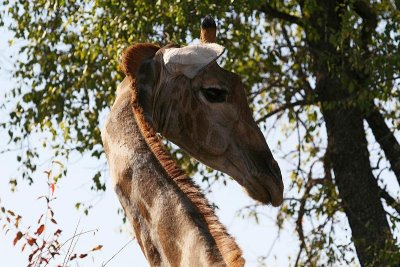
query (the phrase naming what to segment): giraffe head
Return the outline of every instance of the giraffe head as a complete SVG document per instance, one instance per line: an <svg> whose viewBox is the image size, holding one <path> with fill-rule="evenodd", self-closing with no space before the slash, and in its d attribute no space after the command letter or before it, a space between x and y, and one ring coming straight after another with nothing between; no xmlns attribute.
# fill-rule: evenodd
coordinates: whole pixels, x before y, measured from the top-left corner
<svg viewBox="0 0 400 267"><path fill-rule="evenodd" d="M237 75L220 67L215 61L223 53L224 48L217 44L205 43L183 47L169 46L160 49L154 45L146 44L134 45L127 50L123 59L123 68L126 74L135 79L139 103L142 107L146 120L162 135L185 150L196 159L213 168L228 174L246 189L251 197L263 203L270 203L275 206L281 205L283 198L283 185L280 169L271 152L263 135L254 120L247 102L242 82Z"/></svg>

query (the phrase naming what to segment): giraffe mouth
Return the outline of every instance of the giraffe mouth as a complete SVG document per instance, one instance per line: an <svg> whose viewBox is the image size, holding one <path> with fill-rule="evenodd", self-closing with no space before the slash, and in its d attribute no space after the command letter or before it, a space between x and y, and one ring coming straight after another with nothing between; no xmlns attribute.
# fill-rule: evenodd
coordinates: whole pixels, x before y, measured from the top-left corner
<svg viewBox="0 0 400 267"><path fill-rule="evenodd" d="M270 204L275 207L281 205L283 201L283 185L282 180L277 177L272 177L269 175L253 175L251 181L252 179L251 187L246 187L246 190L251 197L256 200L262 203L266 204Z"/></svg>
<svg viewBox="0 0 400 267"><path fill-rule="evenodd" d="M253 151L247 155L249 155L247 163L247 178L244 186L249 194L249 196L258 201L265 204L270 204L275 207L281 205L283 201L283 195L284 187L280 168L268 150L260 151Z"/></svg>
<svg viewBox="0 0 400 267"><path fill-rule="evenodd" d="M239 159L232 159L228 156L227 158L230 164L233 168L229 170L219 170L228 174L241 185L251 198L264 204L270 204L275 207L281 205L283 201L284 186L280 169L276 161L263 151L250 151L253 153L244 153L246 161L242 161Z"/></svg>

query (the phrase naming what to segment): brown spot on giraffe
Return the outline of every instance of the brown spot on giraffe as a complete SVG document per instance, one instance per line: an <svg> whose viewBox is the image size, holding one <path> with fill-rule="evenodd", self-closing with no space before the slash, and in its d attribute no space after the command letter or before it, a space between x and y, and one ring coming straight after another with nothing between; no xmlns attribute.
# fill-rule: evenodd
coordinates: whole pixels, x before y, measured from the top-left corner
<svg viewBox="0 0 400 267"><path fill-rule="evenodd" d="M177 245L177 243L179 239L177 235L178 234L180 234L176 231L176 227L172 227L172 225L171 224L160 221L157 227L159 238L162 245L163 253L165 253L171 264L171 265L178 266L181 264L182 252L181 248ZM171 239L171 235L176 237L175 239Z"/></svg>
<svg viewBox="0 0 400 267"><path fill-rule="evenodd" d="M134 232L135 232L135 235L138 243L142 250L143 251L144 251L144 247L141 239L141 233L139 224L139 220L137 218L133 218L132 224Z"/></svg>
<svg viewBox="0 0 400 267"><path fill-rule="evenodd" d="M154 186L154 182L148 181L147 182L144 178L142 182L137 184L137 190L141 192L144 192L153 186ZM141 199L145 202L148 207L153 207L154 199L155 201L154 195L150 194L142 194L141 197ZM162 183L155 181L159 187L162 187ZM146 176L151 176L151 173L148 172ZM144 171L146 172L145 169Z"/></svg>
<svg viewBox="0 0 400 267"><path fill-rule="evenodd" d="M142 201L138 201L137 206L138 204L138 208L140 213L143 217L148 223L151 223L151 217L148 211L148 210L145 205Z"/></svg>
<svg viewBox="0 0 400 267"><path fill-rule="evenodd" d="M118 187L120 188L124 195L130 195L131 191L131 185L132 169L128 166L125 167L127 168L123 168L123 170L121 174L120 179L118 179Z"/></svg>
<svg viewBox="0 0 400 267"><path fill-rule="evenodd" d="M151 240L146 240L146 242L144 242L145 246L145 250L147 253L147 258L151 266L160 266L162 265L162 261L160 253L157 249L153 244Z"/></svg>

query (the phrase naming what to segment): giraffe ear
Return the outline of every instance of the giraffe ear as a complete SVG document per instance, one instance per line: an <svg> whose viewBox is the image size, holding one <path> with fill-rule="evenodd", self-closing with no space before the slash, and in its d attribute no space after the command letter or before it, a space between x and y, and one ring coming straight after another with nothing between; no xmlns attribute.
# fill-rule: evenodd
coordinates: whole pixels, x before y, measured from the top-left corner
<svg viewBox="0 0 400 267"><path fill-rule="evenodd" d="M225 49L224 47L215 43L204 43L202 44L194 45L190 45L185 47L179 48L171 48L165 49L163 55L163 59L166 69L172 74L176 73L180 73L191 79L195 77L200 71L220 57L223 53Z"/></svg>
<svg viewBox="0 0 400 267"><path fill-rule="evenodd" d="M130 76L135 78L138 72L141 65L145 60L150 58L154 56L155 54L160 48L156 45L148 43L142 43L140 44L136 44L131 46L124 51L122 58L122 62L121 67L126 76Z"/></svg>

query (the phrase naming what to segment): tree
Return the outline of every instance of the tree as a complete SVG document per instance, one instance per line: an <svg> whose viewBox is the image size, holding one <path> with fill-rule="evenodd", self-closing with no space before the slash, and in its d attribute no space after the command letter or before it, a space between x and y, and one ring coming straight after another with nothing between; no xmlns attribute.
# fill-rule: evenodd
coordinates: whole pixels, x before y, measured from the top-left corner
<svg viewBox="0 0 400 267"><path fill-rule="evenodd" d="M16 39L24 40L19 52L25 57L15 65L15 76L26 84L8 93L8 98L18 98L16 107L2 127L9 130L10 143L23 144L32 132L50 132L52 136L48 142L59 154L68 157L69 152L91 153L93 157L100 157L102 153L98 115L113 103L116 85L122 78L119 66L119 57L123 49L132 43L145 42L186 44L199 35L199 21L208 13L217 18L219 43L227 47L227 57L221 64L240 75L248 91L248 95L258 121L266 132L284 130L281 142L291 139L297 142L283 158L295 162L286 199L278 216L278 225L287 220L294 220L301 245L295 264L317 265L322 264L348 263L353 260L348 256L354 247L361 266L389 266L400 262L400 257L397 238L400 212L399 201L387 187L390 175L394 175L400 183L400 147L397 135L400 128L400 92L399 88L400 68L400 1L339 0L227 1L223 3L211 1L189 1L177 4L173 1L60 1L3 1L3 13L11 17L11 22L0 18L15 34ZM29 173L35 170L36 147L25 148L20 158L26 168L23 177L30 179ZM338 220L343 221L346 215L352 237L350 243L338 241ZM200 171L208 179L207 170L184 157L181 161L190 172ZM94 179L95 189L105 189L99 174ZM314 223L311 231L304 228L304 220ZM378 152L370 147L375 143L380 144ZM258 206L254 205L250 210L256 215ZM276 150L287 149L283 143Z"/></svg>

